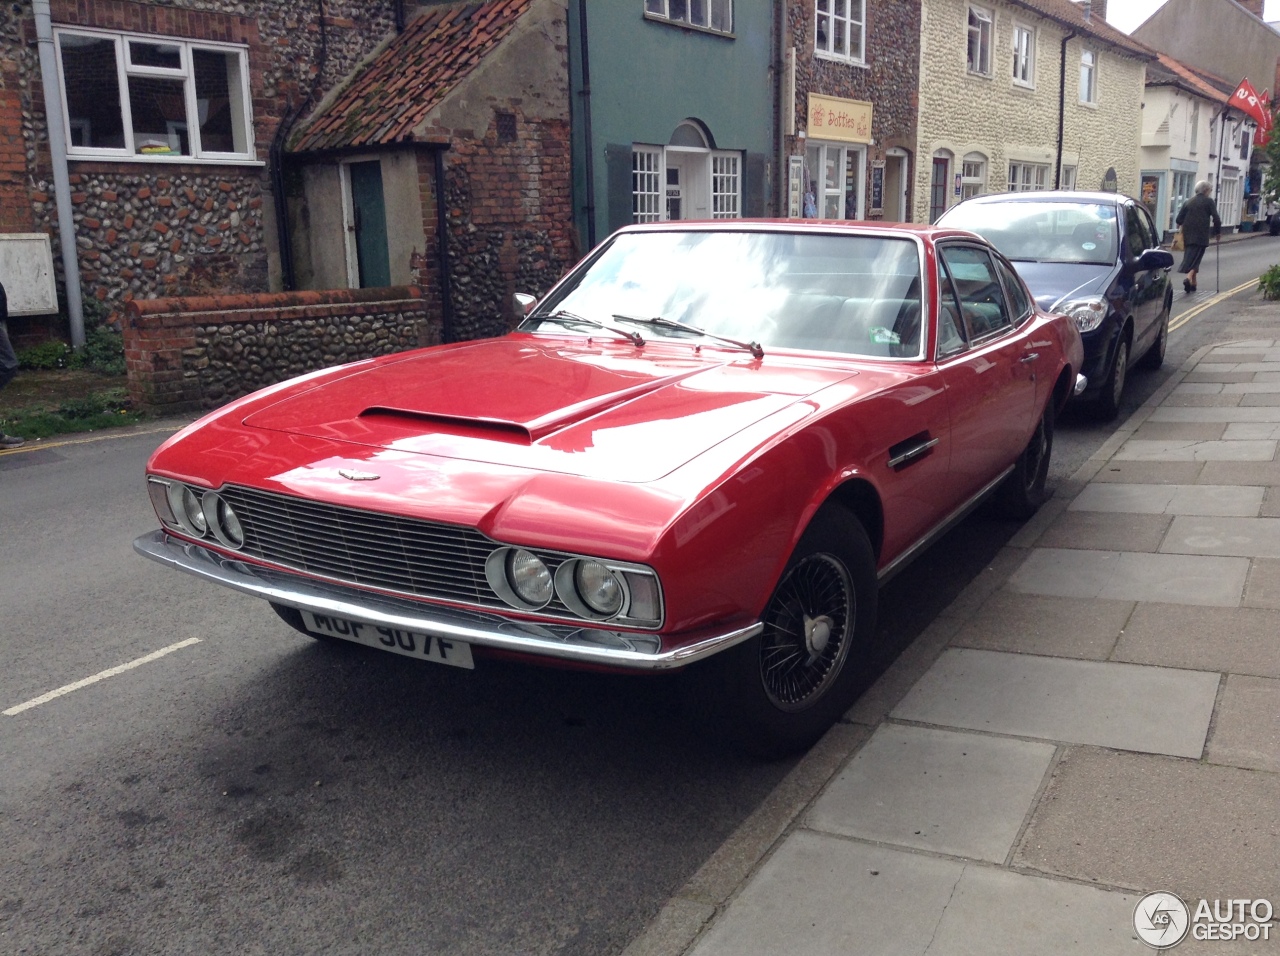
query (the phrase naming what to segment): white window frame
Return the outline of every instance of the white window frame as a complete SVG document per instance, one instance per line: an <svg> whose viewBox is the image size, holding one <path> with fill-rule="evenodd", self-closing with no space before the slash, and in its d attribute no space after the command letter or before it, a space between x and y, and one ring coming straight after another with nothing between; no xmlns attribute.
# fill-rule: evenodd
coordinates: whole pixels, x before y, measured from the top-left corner
<svg viewBox="0 0 1280 956"><path fill-rule="evenodd" d="M1230 174L1224 171L1218 184L1216 203L1222 223L1226 226L1233 227L1240 221L1241 211L1242 180L1238 174Z"/></svg>
<svg viewBox="0 0 1280 956"><path fill-rule="evenodd" d="M734 19L733 0L701 0L701 14L695 18L693 10L694 0L644 0L644 13L647 18L657 19L680 25L722 34L732 34ZM717 17L722 21L718 24Z"/></svg>
<svg viewBox="0 0 1280 956"><path fill-rule="evenodd" d="M988 161L986 156L980 153L974 152L965 155L960 162L961 176L961 201L986 193Z"/></svg>
<svg viewBox="0 0 1280 956"><path fill-rule="evenodd" d="M1008 177L1009 192L1040 190L1046 189L1049 171L1049 165L1015 160L1009 162Z"/></svg>
<svg viewBox="0 0 1280 956"><path fill-rule="evenodd" d="M1097 90L1098 56L1097 51L1086 47L1081 51L1079 81L1079 102L1083 104L1096 105L1097 101Z"/></svg>
<svg viewBox="0 0 1280 956"><path fill-rule="evenodd" d="M1077 173L1077 166L1064 164L1061 168L1060 179L1060 189L1066 191L1073 191L1076 189Z"/></svg>
<svg viewBox="0 0 1280 956"><path fill-rule="evenodd" d="M994 38L994 14L990 9L970 3L967 8L967 20L966 67L970 74L988 77L992 76L992 46ZM977 55L975 63L974 53L975 39L977 44Z"/></svg>
<svg viewBox="0 0 1280 956"><path fill-rule="evenodd" d="M1193 101L1191 108L1191 113L1189 139L1189 153L1193 155L1197 154L1198 150L1200 110L1200 101Z"/></svg>
<svg viewBox="0 0 1280 956"><path fill-rule="evenodd" d="M1030 88L1035 88L1035 71L1036 33L1033 27L1015 21L1012 32L1012 80L1015 85Z"/></svg>
<svg viewBox="0 0 1280 956"><path fill-rule="evenodd" d="M825 215L827 198L838 197L840 214L835 219L861 219L865 217L866 148L860 144L809 141L805 156L808 178L816 187L812 195L817 218L829 218ZM839 172L838 184L829 187L826 182L826 168L833 155ZM845 215L849 205L848 172L850 161L854 166L853 183L854 215L850 216ZM811 150L817 154L816 165L810 161Z"/></svg>
<svg viewBox="0 0 1280 956"><path fill-rule="evenodd" d="M262 165L256 155L247 46L243 45L136 33L79 28L55 27L53 33L68 157L74 159L113 160L148 163L250 164ZM62 35L81 36L110 41L114 46L124 144L123 148L103 148L70 145L72 128L83 129L86 124L72 123L68 110L61 42ZM202 150L200 140L199 104L195 95L194 50L207 50L221 54L235 54L239 67L241 132L246 145L244 153ZM128 81L131 76L147 76L182 81L186 121L168 121L165 133L173 143L180 127L184 127L192 152L181 155L149 155L136 152ZM131 42L179 47L180 68L132 65Z"/></svg>
<svg viewBox="0 0 1280 956"><path fill-rule="evenodd" d="M866 64L866 0L814 0L814 43L816 56L860 64ZM837 22L844 25L844 49L837 49L835 38ZM825 25L825 42L820 38L819 31ZM837 4L843 4L843 13L837 12Z"/></svg>
<svg viewBox="0 0 1280 956"><path fill-rule="evenodd" d="M735 219L741 217L741 157L738 153L726 151L715 151L710 154L711 174L711 214L713 219Z"/></svg>
<svg viewBox="0 0 1280 956"><path fill-rule="evenodd" d="M665 206L665 171L664 148L660 146L649 146L634 144L632 150L632 196L633 204L632 221L638 223L663 221L666 217Z"/></svg>

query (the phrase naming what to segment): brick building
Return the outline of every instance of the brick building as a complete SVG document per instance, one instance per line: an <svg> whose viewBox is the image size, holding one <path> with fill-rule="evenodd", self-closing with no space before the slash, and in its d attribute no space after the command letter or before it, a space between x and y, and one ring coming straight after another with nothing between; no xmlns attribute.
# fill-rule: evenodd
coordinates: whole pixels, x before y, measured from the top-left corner
<svg viewBox="0 0 1280 956"><path fill-rule="evenodd" d="M916 120L920 54L920 0L850 0L842 4L829 0L787 0L783 63L781 133L783 155L787 158L782 214L794 217L912 221L910 185L916 149Z"/></svg>

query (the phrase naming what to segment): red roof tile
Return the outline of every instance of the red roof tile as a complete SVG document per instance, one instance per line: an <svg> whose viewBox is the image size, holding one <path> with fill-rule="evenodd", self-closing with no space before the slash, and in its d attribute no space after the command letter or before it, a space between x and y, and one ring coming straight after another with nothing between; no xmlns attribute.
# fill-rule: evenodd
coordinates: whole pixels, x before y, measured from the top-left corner
<svg viewBox="0 0 1280 956"><path fill-rule="evenodd" d="M303 152L356 146L383 145L411 140L413 130L505 37L533 0L489 0L481 3L460 3L431 7L410 22L373 61L356 73L346 87L327 105L307 120L291 138L290 152Z"/></svg>
<svg viewBox="0 0 1280 956"><path fill-rule="evenodd" d="M1191 67L1163 53L1158 53L1159 68L1148 74L1148 85L1162 85L1162 78L1168 78L1178 85L1191 92L1218 103L1228 103L1236 85L1220 77Z"/></svg>
<svg viewBox="0 0 1280 956"><path fill-rule="evenodd" d="M1016 5L1052 20L1075 31L1077 35L1086 36L1109 45L1124 54L1146 60L1155 59L1155 51L1113 27L1100 15L1092 13L1086 22L1082 5L1072 0L1010 0Z"/></svg>

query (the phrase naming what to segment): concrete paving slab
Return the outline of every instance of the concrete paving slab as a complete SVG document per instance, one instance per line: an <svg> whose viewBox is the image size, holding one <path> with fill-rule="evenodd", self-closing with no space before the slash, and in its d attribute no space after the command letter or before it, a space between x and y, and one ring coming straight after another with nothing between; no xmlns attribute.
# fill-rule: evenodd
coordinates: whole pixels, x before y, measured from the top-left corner
<svg viewBox="0 0 1280 956"><path fill-rule="evenodd" d="M1261 516L1270 517L1280 517L1280 488L1274 486L1268 488L1261 509Z"/></svg>
<svg viewBox="0 0 1280 956"><path fill-rule="evenodd" d="M1227 425L1222 437L1227 440L1273 440L1280 439L1280 424L1272 423L1232 423Z"/></svg>
<svg viewBox="0 0 1280 956"><path fill-rule="evenodd" d="M1168 554L1260 557L1280 558L1280 518L1242 517L1209 517L1176 515L1159 551Z"/></svg>
<svg viewBox="0 0 1280 956"><path fill-rule="evenodd" d="M1184 393L1170 395L1161 403L1161 407L1232 407L1247 403L1242 400L1248 396L1236 394L1192 394Z"/></svg>
<svg viewBox="0 0 1280 956"><path fill-rule="evenodd" d="M1120 887L1168 890L1186 899L1280 899L1280 830L1275 809L1280 806L1280 775L1155 756L1073 748L1058 765L1016 853L1016 863L1042 871ZM1236 943L1240 956L1256 956L1249 946Z"/></svg>
<svg viewBox="0 0 1280 956"><path fill-rule="evenodd" d="M1261 486L1280 486L1280 462L1205 462L1194 484L1231 484Z"/></svg>
<svg viewBox="0 0 1280 956"><path fill-rule="evenodd" d="M1173 516L1160 514L1104 513L1093 511L1075 511L1069 510L1050 525L1036 541L1037 547L1146 552L1157 552ZM1088 486L1103 488L1112 487L1108 483ZM1153 487L1138 485L1142 488Z"/></svg>
<svg viewBox="0 0 1280 956"><path fill-rule="evenodd" d="M1227 677L1219 703L1205 757L1207 762L1280 774L1280 679L1231 674Z"/></svg>
<svg viewBox="0 0 1280 956"><path fill-rule="evenodd" d="M829 956L836 954L923 956L965 867L963 863L863 844L801 830L788 837L691 951L691 956Z"/></svg>
<svg viewBox="0 0 1280 956"><path fill-rule="evenodd" d="M1193 394L1219 394L1223 393L1224 387L1223 383L1191 383L1183 382L1175 387L1170 394L1170 396Z"/></svg>
<svg viewBox="0 0 1280 956"><path fill-rule="evenodd" d="M1087 487L1069 506L1071 510L1130 513L1139 514L1257 516L1266 492L1264 487L1192 485L1168 485L1155 487L1146 484L1094 483ZM1098 543L1097 549L1106 550L1111 546ZM1128 550L1152 550L1145 547Z"/></svg>
<svg viewBox="0 0 1280 956"><path fill-rule="evenodd" d="M1142 440L1131 439L1125 443L1115 455L1113 460L1126 461L1272 461L1276 457L1277 441L1246 441Z"/></svg>
<svg viewBox="0 0 1280 956"><path fill-rule="evenodd" d="M1163 668L950 648L939 659L891 714L895 719L1003 734L1197 758L1202 753L1219 681L1219 674Z"/></svg>
<svg viewBox="0 0 1280 956"><path fill-rule="evenodd" d="M1246 406L1255 407L1264 406L1280 406L1280 394L1247 394L1240 397L1239 406Z"/></svg>
<svg viewBox="0 0 1280 956"><path fill-rule="evenodd" d="M1151 412L1150 421L1172 422L1280 422L1280 409L1268 408L1174 408L1158 407Z"/></svg>
<svg viewBox="0 0 1280 956"><path fill-rule="evenodd" d="M1174 439L1215 440L1223 438L1228 426L1224 423L1189 423L1155 422L1147 421L1137 428L1131 437L1135 439L1144 439L1151 440Z"/></svg>
<svg viewBox="0 0 1280 956"><path fill-rule="evenodd" d="M1130 461L1122 462L1111 460L1096 475L1093 480L1099 482L1127 482L1153 484L1185 484L1196 483L1206 464L1201 462L1138 462Z"/></svg>
<svg viewBox="0 0 1280 956"><path fill-rule="evenodd" d="M1154 601L1195 605L1234 607L1239 606L1249 566L1248 559L1194 555L1144 554L1126 552L1036 548L1005 585L1011 591L1082 598L1103 598L1132 601Z"/></svg>
<svg viewBox="0 0 1280 956"><path fill-rule="evenodd" d="M1280 609L1280 561L1268 558L1257 558L1252 563L1246 584L1242 606L1254 608Z"/></svg>
<svg viewBox="0 0 1280 956"><path fill-rule="evenodd" d="M1109 657L1117 639L1136 606L1133 602L1034 595L1003 591L996 594L974 614L951 642L953 646L964 646L989 650L1084 659L1103 660Z"/></svg>
<svg viewBox="0 0 1280 956"><path fill-rule="evenodd" d="M1236 364L1230 371L1245 372L1249 372L1257 374L1280 374L1280 362L1241 362Z"/></svg>
<svg viewBox="0 0 1280 956"><path fill-rule="evenodd" d="M1280 678L1280 611L1260 608L1214 608L1167 604L1140 604L1134 610L1110 657L1115 661Z"/></svg>
<svg viewBox="0 0 1280 956"><path fill-rule="evenodd" d="M1139 895L1104 890L1088 886L986 867L966 866L926 956L1124 956L1137 956L1153 952L1136 938L1131 917Z"/></svg>
<svg viewBox="0 0 1280 956"><path fill-rule="evenodd" d="M1005 862L1055 754L1054 745L928 728L882 724L849 764L834 779L807 815L805 825L814 830L995 863Z"/></svg>
<svg viewBox="0 0 1280 956"><path fill-rule="evenodd" d="M1222 394L1271 394L1280 393L1280 382L1243 382L1241 383L1226 383L1221 385Z"/></svg>
<svg viewBox="0 0 1280 956"><path fill-rule="evenodd" d="M1254 381L1256 377L1251 373L1243 372L1228 372L1206 371L1197 368L1185 376L1183 382L1244 383Z"/></svg>

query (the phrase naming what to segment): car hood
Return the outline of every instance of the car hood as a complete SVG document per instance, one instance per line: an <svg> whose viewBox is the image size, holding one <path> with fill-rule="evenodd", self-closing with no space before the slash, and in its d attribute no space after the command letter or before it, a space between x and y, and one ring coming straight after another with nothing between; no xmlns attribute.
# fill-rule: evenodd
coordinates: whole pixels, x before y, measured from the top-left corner
<svg viewBox="0 0 1280 956"><path fill-rule="evenodd" d="M644 346L514 335L384 361L248 413L244 426L395 451L625 482L653 482L735 434L808 395L857 373L849 369L826 369L783 360L757 360L744 353L651 343Z"/></svg>
<svg viewBox="0 0 1280 956"><path fill-rule="evenodd" d="M1024 261L1013 261L1016 270L1027 284L1040 308L1050 310L1066 297L1071 299L1094 295L1105 295L1117 267L1113 265Z"/></svg>

